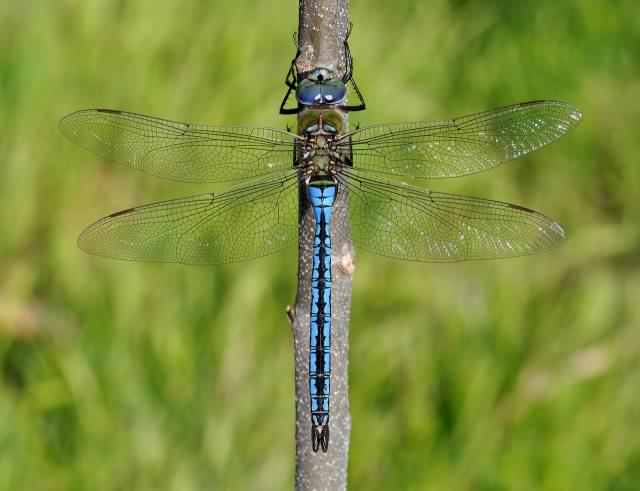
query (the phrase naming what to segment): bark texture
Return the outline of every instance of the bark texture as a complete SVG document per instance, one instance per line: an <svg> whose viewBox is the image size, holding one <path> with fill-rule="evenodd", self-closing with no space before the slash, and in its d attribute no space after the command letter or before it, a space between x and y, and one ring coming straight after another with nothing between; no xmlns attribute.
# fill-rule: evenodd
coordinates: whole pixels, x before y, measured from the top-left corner
<svg viewBox="0 0 640 491"><path fill-rule="evenodd" d="M332 261L333 286L332 297L332 364L330 414L330 434L329 449L327 453L312 451L308 382L310 295L314 225L312 210L304 197L300 195L300 233L298 271L298 286L294 312L291 318L293 330L295 357L296 423L296 466L295 485L297 490L346 490L349 442L351 427L348 393L348 323L350 318L352 281L354 259L345 193L339 193L338 200L335 204L332 231L333 252ZM322 67L331 69L341 77L345 69L344 41L349 29L347 0L300 0L298 44L300 54L295 62L298 73L305 73L315 68Z"/></svg>

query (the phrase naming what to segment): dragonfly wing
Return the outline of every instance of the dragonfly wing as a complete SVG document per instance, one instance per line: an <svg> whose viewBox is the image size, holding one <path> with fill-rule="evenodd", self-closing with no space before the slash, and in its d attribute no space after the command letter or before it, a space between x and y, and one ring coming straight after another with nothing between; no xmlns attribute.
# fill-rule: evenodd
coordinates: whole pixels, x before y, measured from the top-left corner
<svg viewBox="0 0 640 491"><path fill-rule="evenodd" d="M122 111L102 109L88 109L69 114L60 121L61 132L75 143L104 159L123 164L159 177L186 182L223 182L255 177L291 169L293 164L292 150L297 137L290 133L269 128L215 127L183 123Z"/></svg>
<svg viewBox="0 0 640 491"><path fill-rule="evenodd" d="M217 264L235 262L276 253L297 238L297 221L298 203L295 173L285 180L280 179L261 182L216 195L212 193L150 204L118 212L101 219L84 230L78 241L80 248L91 254L127 260L142 261L176 262L190 264Z"/></svg>
<svg viewBox="0 0 640 491"><path fill-rule="evenodd" d="M375 180L362 176L354 171L348 171L341 181L348 188L353 241L364 249L379 255L414 261L439 262L514 257L532 254L553 247L565 237L561 226L538 212L516 205L496 201L460 196Z"/></svg>
<svg viewBox="0 0 640 491"><path fill-rule="evenodd" d="M343 146L352 145L354 168L383 174L419 178L445 178L477 173L494 167L505 161L520 157L556 140L578 124L582 116L578 110L564 102L554 101L534 101L509 106L441 122L421 122L392 125L373 126L354 131L344 138Z"/></svg>

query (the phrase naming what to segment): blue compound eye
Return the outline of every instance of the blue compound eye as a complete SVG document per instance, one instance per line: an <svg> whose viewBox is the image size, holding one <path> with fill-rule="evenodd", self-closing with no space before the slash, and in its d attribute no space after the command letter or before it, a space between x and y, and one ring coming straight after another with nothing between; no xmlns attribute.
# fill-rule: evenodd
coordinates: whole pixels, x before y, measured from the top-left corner
<svg viewBox="0 0 640 491"><path fill-rule="evenodd" d="M345 99L346 93L346 88L345 84L340 81L335 80L328 83L322 85L323 91L324 99L326 103L334 104L341 103Z"/></svg>
<svg viewBox="0 0 640 491"><path fill-rule="evenodd" d="M316 82L307 79L301 82L298 88L297 94L297 98L301 105L307 105L338 104L343 101L346 95L346 86L340 81L336 80L332 80L328 82Z"/></svg>
<svg viewBox="0 0 640 491"><path fill-rule="evenodd" d="M321 85L313 82L309 80L305 80L300 83L298 88L297 95L298 100L301 104L306 105L310 105L319 104L318 100L322 98L321 89Z"/></svg>

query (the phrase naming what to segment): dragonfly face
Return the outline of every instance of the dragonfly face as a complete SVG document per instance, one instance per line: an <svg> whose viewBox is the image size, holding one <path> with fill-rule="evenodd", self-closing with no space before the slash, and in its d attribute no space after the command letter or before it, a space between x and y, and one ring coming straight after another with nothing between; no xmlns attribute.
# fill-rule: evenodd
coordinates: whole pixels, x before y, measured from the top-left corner
<svg viewBox="0 0 640 491"><path fill-rule="evenodd" d="M335 105L340 105L345 101L347 90L345 83L334 74L331 70L324 68L319 68L314 70L302 81L298 85L296 94L298 102L305 107L312 106Z"/></svg>
<svg viewBox="0 0 640 491"><path fill-rule="evenodd" d="M311 106L327 104L334 104L339 105L340 109L347 111L363 111L366 107L364 99L353 77L353 61L347 40L350 34L348 32L344 42L344 71L341 77L331 70L326 68L317 68L299 77L297 72L296 61L300 55L300 51L296 52L285 80L285 84L288 88L280 107L280 114L298 114L303 110ZM343 105L347 97L347 88L349 84L357 101L355 105ZM292 92L296 94L297 107L286 107L289 97Z"/></svg>

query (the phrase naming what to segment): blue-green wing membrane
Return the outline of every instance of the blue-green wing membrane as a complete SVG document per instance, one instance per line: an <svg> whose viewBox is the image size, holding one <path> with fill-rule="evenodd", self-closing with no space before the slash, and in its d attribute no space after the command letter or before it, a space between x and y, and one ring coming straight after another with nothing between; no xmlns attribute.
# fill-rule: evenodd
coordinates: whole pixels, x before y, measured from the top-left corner
<svg viewBox="0 0 640 491"><path fill-rule="evenodd" d="M140 261L173 262L189 264L218 264L236 262L268 255L279 251L297 240L298 222L298 208L297 177L293 171L286 179L273 179L234 189L221 194L206 194L150 204L115 213L96 222L83 231L78 241L80 248L91 254L125 260Z"/></svg>
<svg viewBox="0 0 640 491"><path fill-rule="evenodd" d="M69 114L60 121L61 132L75 143L108 161L116 162L159 177L186 182L224 182L256 177L286 171L292 168L292 148L298 137L291 133L267 128L217 127L176 122L154 117L122 111L103 109L88 109Z"/></svg>
<svg viewBox="0 0 640 491"><path fill-rule="evenodd" d="M564 239L564 231L560 225L540 213L517 205L484 199L460 196L403 185L398 185L365 177L356 171L346 171L339 181L348 189L353 242L358 246L375 254L411 261L440 262L514 257L532 254L551 248Z"/></svg>
<svg viewBox="0 0 640 491"><path fill-rule="evenodd" d="M352 145L354 169L392 176L420 178L446 178L476 173L495 167L501 163L527 154L558 139L579 123L582 115L577 109L565 103L557 101L534 101L509 106L441 122L421 122L392 125L381 125L362 128L345 136L342 145Z"/></svg>

